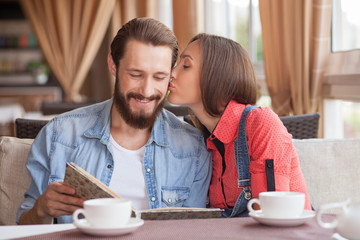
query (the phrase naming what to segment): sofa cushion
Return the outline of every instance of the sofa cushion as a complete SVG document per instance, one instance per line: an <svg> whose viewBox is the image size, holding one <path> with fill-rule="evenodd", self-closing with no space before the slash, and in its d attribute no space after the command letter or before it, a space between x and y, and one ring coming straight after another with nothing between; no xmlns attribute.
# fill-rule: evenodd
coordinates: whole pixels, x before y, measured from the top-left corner
<svg viewBox="0 0 360 240"><path fill-rule="evenodd" d="M319 139L293 140L294 145L298 154L301 168L305 178L309 194L310 200L316 210L320 205L328 203L345 201L349 197L353 203L360 203L360 138L355 139ZM334 209L333 213L339 213L342 209Z"/></svg>
<svg viewBox="0 0 360 240"><path fill-rule="evenodd" d="M0 137L0 225L9 225L16 224L16 216L17 210L24 199L24 194L30 186L31 178L25 166L28 155L33 139L21 139L13 137L4 137Z"/></svg>

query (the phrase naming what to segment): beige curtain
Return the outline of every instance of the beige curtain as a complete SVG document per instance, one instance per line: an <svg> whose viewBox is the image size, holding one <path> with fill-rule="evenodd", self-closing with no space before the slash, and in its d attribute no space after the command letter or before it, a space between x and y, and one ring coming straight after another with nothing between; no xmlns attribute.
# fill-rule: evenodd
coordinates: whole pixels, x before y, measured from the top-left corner
<svg viewBox="0 0 360 240"><path fill-rule="evenodd" d="M322 80L325 68L326 60L330 52L331 0L274 0L270 1L266 0L260 0L259 4L262 27L263 46L264 54L264 62L267 86L272 100L272 106L274 110L278 115L301 114L319 111L321 87Z"/></svg>
<svg viewBox="0 0 360 240"><path fill-rule="evenodd" d="M196 34L204 31L204 1L200 0L172 0L173 8L168 10L173 12L173 29L179 43L180 50L183 50L186 46L189 40ZM128 21L136 17L150 17L158 19L158 4L162 1L154 0L117 0L111 23L111 35L110 40L114 37L119 28Z"/></svg>
<svg viewBox="0 0 360 240"><path fill-rule="evenodd" d="M24 12L28 19L30 21L37 36L39 44L52 71L55 74L65 93L65 100L70 101L75 101L79 100L79 92L91 65L102 41L107 28L115 6L116 0L25 0L21 0L21 4Z"/></svg>
<svg viewBox="0 0 360 240"><path fill-rule="evenodd" d="M111 19L109 33L109 47L111 42L119 29L123 26L122 25L134 18L139 17L149 17L157 19L158 15L157 9L158 9L158 0L116 0L116 2L113 13ZM113 76L109 72L108 77L112 83L112 87L114 87L114 80Z"/></svg>
<svg viewBox="0 0 360 240"><path fill-rule="evenodd" d="M173 0L173 29L176 36L178 40L180 53L182 52L187 45L191 38L197 34L205 31L204 14L205 5L204 7L204 1L198 0Z"/></svg>
<svg viewBox="0 0 360 240"><path fill-rule="evenodd" d="M111 20L111 30L110 28L111 41L117 32L122 26L124 24L130 20L137 17L149 17L157 19L158 13L157 14L158 0L117 0L114 9Z"/></svg>

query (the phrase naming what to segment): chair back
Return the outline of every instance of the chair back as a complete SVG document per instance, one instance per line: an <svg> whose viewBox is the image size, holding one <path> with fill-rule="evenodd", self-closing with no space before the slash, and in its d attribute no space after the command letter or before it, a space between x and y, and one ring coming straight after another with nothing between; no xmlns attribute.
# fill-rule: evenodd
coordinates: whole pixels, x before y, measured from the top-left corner
<svg viewBox="0 0 360 240"><path fill-rule="evenodd" d="M290 116L281 116L280 119L291 135L292 133L293 139L300 139L317 138L318 136L318 132L319 120L320 116L319 113L313 113L309 114L306 114Z"/></svg>
<svg viewBox="0 0 360 240"><path fill-rule="evenodd" d="M167 110L173 113L177 116L185 116L189 114L188 107L182 106L176 106L168 104L167 104L163 107Z"/></svg>
<svg viewBox="0 0 360 240"><path fill-rule="evenodd" d="M15 121L15 136L18 138L29 138L34 139L42 128L44 126L50 121L46 120L41 120L31 119L17 118Z"/></svg>
<svg viewBox="0 0 360 240"><path fill-rule="evenodd" d="M280 121L281 120L288 131L292 135L294 139L300 139L317 138L318 136L318 128L320 115L317 113L310 113L312 114L307 114L291 116L284 116L280 117ZM184 121L194 126L189 114L188 114L184 116Z"/></svg>
<svg viewBox="0 0 360 240"><path fill-rule="evenodd" d="M78 108L87 106L96 103L92 101L84 102L48 102L44 101L46 102L42 102L41 107L41 111L43 115L55 115L70 111Z"/></svg>

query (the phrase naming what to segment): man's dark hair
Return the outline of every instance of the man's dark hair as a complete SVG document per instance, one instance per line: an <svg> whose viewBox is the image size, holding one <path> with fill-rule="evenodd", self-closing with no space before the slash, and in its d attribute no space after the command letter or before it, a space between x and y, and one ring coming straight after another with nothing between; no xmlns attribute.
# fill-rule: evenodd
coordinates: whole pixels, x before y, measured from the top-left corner
<svg viewBox="0 0 360 240"><path fill-rule="evenodd" d="M178 53L178 45L177 40L173 32L165 25L159 21L151 18L135 18L128 22L118 31L111 44L111 54L113 61L118 69L120 60L124 55L127 43L131 40L136 40L143 43L147 43L156 46L168 46L172 51L172 63L171 67L174 67L177 59Z"/></svg>

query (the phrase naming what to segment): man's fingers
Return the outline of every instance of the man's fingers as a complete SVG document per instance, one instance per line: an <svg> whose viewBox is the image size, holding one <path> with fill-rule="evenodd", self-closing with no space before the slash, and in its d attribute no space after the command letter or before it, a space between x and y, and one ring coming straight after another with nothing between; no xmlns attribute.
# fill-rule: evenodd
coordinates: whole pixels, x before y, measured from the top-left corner
<svg viewBox="0 0 360 240"><path fill-rule="evenodd" d="M84 200L73 196L75 193L74 189L65 185L61 182L56 182L50 184L44 194L40 197L39 206L40 207L38 212L39 216L46 216L57 217L63 215L70 215L77 209L83 207Z"/></svg>
<svg viewBox="0 0 360 240"><path fill-rule="evenodd" d="M56 182L49 185L49 186L51 185L51 187L54 191L55 192L49 191L49 198L54 201L58 201L63 203L66 204L74 205L82 208L84 200L73 196L75 193L75 189L71 188L72 187L67 186L62 182Z"/></svg>
<svg viewBox="0 0 360 240"><path fill-rule="evenodd" d="M58 217L64 215L72 215L73 212L77 209L79 209L79 206L72 205L59 203L49 208L48 209L48 214L52 217Z"/></svg>
<svg viewBox="0 0 360 240"><path fill-rule="evenodd" d="M49 189L56 191L56 192L64 194L73 195L75 194L75 189L73 189L73 188L66 185L62 182L54 182L49 185Z"/></svg>

